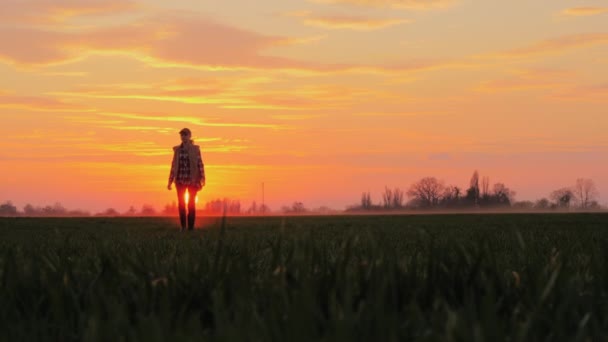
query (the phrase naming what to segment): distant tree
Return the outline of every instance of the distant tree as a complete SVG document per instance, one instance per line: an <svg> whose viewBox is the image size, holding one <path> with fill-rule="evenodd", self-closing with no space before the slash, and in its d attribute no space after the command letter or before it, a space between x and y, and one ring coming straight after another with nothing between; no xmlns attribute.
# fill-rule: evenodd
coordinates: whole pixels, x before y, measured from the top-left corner
<svg viewBox="0 0 608 342"><path fill-rule="evenodd" d="M27 216L36 216L39 214L39 210L37 210L34 206L30 204L26 204L23 209L24 214Z"/></svg>
<svg viewBox="0 0 608 342"><path fill-rule="evenodd" d="M67 214L68 216L75 217L86 217L91 216L91 213L83 210L69 210Z"/></svg>
<svg viewBox="0 0 608 342"><path fill-rule="evenodd" d="M116 209L112 208L109 208L104 211L105 212L100 213L100 217L101 216L113 217L120 216L120 214Z"/></svg>
<svg viewBox="0 0 608 342"><path fill-rule="evenodd" d="M482 178L481 185L481 197L484 198L488 198L490 194L489 191L490 182L489 177L485 176Z"/></svg>
<svg viewBox="0 0 608 342"><path fill-rule="evenodd" d="M392 207L395 209L399 209L403 207L404 196L404 192L399 188L395 188L393 191L392 196Z"/></svg>
<svg viewBox="0 0 608 342"><path fill-rule="evenodd" d="M461 197L461 190L459 187L455 186L449 186L445 187L444 191L441 197L441 204L446 207L453 207L459 205Z"/></svg>
<svg viewBox="0 0 608 342"><path fill-rule="evenodd" d="M66 208L61 204L57 202L53 205L48 205L38 210L39 209L35 210L40 213L37 215L50 217L57 216L67 216L68 212Z"/></svg>
<svg viewBox="0 0 608 342"><path fill-rule="evenodd" d="M292 211L295 213L302 213L307 211L307 210L302 202L294 202L292 205Z"/></svg>
<svg viewBox="0 0 608 342"><path fill-rule="evenodd" d="M425 207L432 207L438 204L445 187L441 181L439 181L434 177L426 177L411 185L409 190L407 193L408 197L414 199L416 204Z"/></svg>
<svg viewBox="0 0 608 342"><path fill-rule="evenodd" d="M151 216L156 215L156 209L151 205L143 205L141 211L141 215L146 216Z"/></svg>
<svg viewBox="0 0 608 342"><path fill-rule="evenodd" d="M550 197L555 203L557 208L569 208L571 204L572 201L575 197L574 193L571 188L567 187L553 191L550 195Z"/></svg>
<svg viewBox="0 0 608 342"><path fill-rule="evenodd" d="M364 192L361 197L361 208L365 210L370 210L372 206L372 203L371 196L370 192Z"/></svg>
<svg viewBox="0 0 608 342"><path fill-rule="evenodd" d="M241 213L241 205L240 201L236 200L230 200L226 199L227 208L227 212L234 215L237 215ZM261 205L259 209L261 213L262 211L262 207Z"/></svg>
<svg viewBox="0 0 608 342"><path fill-rule="evenodd" d="M163 214L168 215L173 215L178 213L178 207L175 201L174 201L170 204L165 205L165 207L163 211Z"/></svg>
<svg viewBox="0 0 608 342"><path fill-rule="evenodd" d="M467 190L466 195L466 199L468 203L474 205L478 205L479 203L480 192L479 181L479 175L477 170L476 170L471 178L469 187Z"/></svg>
<svg viewBox="0 0 608 342"><path fill-rule="evenodd" d="M573 190L575 198L578 200L579 208L583 209L587 209L592 201L595 201L599 194L595 184L593 180L589 179L579 178L577 180Z"/></svg>
<svg viewBox="0 0 608 342"><path fill-rule="evenodd" d="M260 213L267 214L267 213L271 213L271 210L268 205L264 204L262 204L259 208Z"/></svg>
<svg viewBox="0 0 608 342"><path fill-rule="evenodd" d="M549 209L550 205L549 199L543 198L539 200L534 204L534 208L540 210L544 210Z"/></svg>
<svg viewBox="0 0 608 342"><path fill-rule="evenodd" d="M13 205L11 201L8 201L0 205L0 216L16 216L18 215L18 211L17 207Z"/></svg>
<svg viewBox="0 0 608 342"><path fill-rule="evenodd" d="M330 208L326 206L321 206L317 208L316 208L313 210L312 211L316 213L327 214L332 212L334 211Z"/></svg>
<svg viewBox="0 0 608 342"><path fill-rule="evenodd" d="M204 211L208 213L220 215L227 214L237 215L241 214L241 202L238 200L232 200L228 198L222 199L217 199L209 201L205 204ZM258 212L262 209L257 207L254 202L255 211L253 211L251 207L245 212L249 214L254 214Z"/></svg>
<svg viewBox="0 0 608 342"><path fill-rule="evenodd" d="M502 183L496 183L493 187L492 199L492 203L499 205L509 206L513 200L516 193L508 188Z"/></svg>
<svg viewBox="0 0 608 342"><path fill-rule="evenodd" d="M386 186L383 194L382 195L383 205L385 209L390 209L393 203L393 191Z"/></svg>
<svg viewBox="0 0 608 342"><path fill-rule="evenodd" d="M512 205L513 208L523 210L530 210L534 208L535 207L535 203L531 201L521 201L517 202L514 202Z"/></svg>
<svg viewBox="0 0 608 342"><path fill-rule="evenodd" d="M137 215L137 211L134 206L130 206L130 207L125 213L125 215L129 216L133 216Z"/></svg>
<svg viewBox="0 0 608 342"><path fill-rule="evenodd" d="M258 212L258 207L256 201L253 201L250 207L247 209L247 213L252 214L254 214Z"/></svg>
<svg viewBox="0 0 608 342"><path fill-rule="evenodd" d="M302 202L296 201L290 206L284 206L282 207L282 211L285 213L303 213L308 211L308 210L304 205Z"/></svg>

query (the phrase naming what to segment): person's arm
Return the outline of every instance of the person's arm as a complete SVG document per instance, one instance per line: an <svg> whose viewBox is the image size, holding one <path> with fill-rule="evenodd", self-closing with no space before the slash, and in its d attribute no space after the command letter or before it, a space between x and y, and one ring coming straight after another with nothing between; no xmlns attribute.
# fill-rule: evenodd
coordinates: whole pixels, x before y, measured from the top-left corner
<svg viewBox="0 0 608 342"><path fill-rule="evenodd" d="M175 168L176 154L174 150L173 158L172 160L170 173L167 187L170 191L171 190L171 186L173 183L175 179L175 172L176 172Z"/></svg>
<svg viewBox="0 0 608 342"><path fill-rule="evenodd" d="M204 166L204 165L201 153L199 148L197 162L199 173L199 177L203 186L205 185L206 181Z"/></svg>

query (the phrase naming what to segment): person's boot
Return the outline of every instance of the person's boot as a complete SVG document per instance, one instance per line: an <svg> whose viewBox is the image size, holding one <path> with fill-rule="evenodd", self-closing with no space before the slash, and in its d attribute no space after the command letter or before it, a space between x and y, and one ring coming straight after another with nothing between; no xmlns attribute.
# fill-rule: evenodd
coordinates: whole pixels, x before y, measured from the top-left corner
<svg viewBox="0 0 608 342"><path fill-rule="evenodd" d="M195 211L190 211L188 214L188 230L190 231L194 230L195 219L196 213L195 215Z"/></svg>
<svg viewBox="0 0 608 342"><path fill-rule="evenodd" d="M180 222L180 230L181 232L185 231L186 227L186 213L185 209L183 210L179 210Z"/></svg>

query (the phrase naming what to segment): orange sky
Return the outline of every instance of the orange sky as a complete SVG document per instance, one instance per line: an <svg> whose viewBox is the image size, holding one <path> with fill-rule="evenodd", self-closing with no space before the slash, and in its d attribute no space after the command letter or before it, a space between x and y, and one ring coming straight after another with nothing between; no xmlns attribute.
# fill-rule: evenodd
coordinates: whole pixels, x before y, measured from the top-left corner
<svg viewBox="0 0 608 342"><path fill-rule="evenodd" d="M297 200L312 208L324 205L339 209L358 202L361 192L370 190L376 203L384 186L406 188L421 176L436 176L447 183L465 187L474 170L517 191L517 200L535 200L582 177L595 179L605 204L608 192L608 5L605 1L389 0L270 0L261 2L238 0L209 1L205 0L3 0L0 22L0 132L3 148L0 152L0 202L11 200L19 207L62 202L67 208L100 211L111 206L122 212L132 205L150 204L160 208L176 197L165 188L172 155L171 147L179 142L178 130L189 126L202 148L208 179L201 201L224 197L239 198L245 207L254 200L261 201L261 183L265 181L267 202L273 210Z"/></svg>

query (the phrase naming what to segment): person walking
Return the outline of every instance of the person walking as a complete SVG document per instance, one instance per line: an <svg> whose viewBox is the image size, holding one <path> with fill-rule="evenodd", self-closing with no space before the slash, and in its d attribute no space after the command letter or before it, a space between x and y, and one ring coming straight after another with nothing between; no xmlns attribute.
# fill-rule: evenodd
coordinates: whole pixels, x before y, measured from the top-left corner
<svg viewBox="0 0 608 342"><path fill-rule="evenodd" d="M167 189L172 191L172 184L175 183L178 199L178 205L181 228L181 231L194 229L196 216L196 195L206 184L204 165L199 145L194 145L190 129L186 128L179 131L182 143L172 148L174 152ZM188 203L186 203L186 192L188 192ZM188 211L186 213L186 205Z"/></svg>

